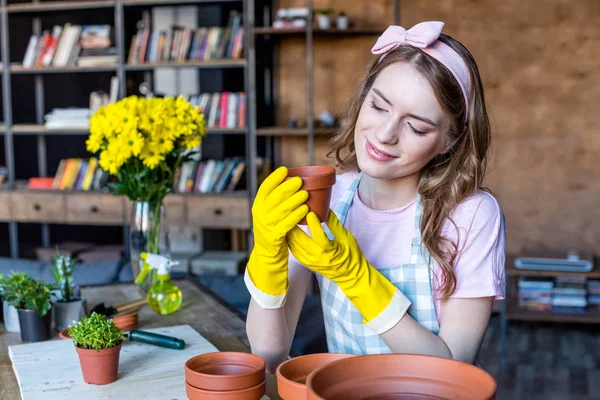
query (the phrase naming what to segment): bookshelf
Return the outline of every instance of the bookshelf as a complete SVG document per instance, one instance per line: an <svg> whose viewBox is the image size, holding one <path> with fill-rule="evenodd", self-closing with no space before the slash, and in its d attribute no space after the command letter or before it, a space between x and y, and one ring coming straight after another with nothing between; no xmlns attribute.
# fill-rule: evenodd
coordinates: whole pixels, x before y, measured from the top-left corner
<svg viewBox="0 0 600 400"><path fill-rule="evenodd" d="M49 224L123 226L123 248L128 249L128 228L131 206L128 199L114 196L110 193L91 191L26 189L23 182L15 180L15 156L14 137L24 135L37 137L36 146L38 167L38 177L48 177L46 136L69 135L84 136L88 134L87 129L49 129L44 124L44 84L45 76L61 74L109 74L116 75L119 80L118 99L131 94L126 85L130 75L143 74L143 79L153 84L153 72L163 69L176 70L185 68L199 71L240 70L243 77L243 91L248 94L255 78L249 73L248 58L228 59L192 60L130 64L127 59L131 39L130 32L137 27L127 26L127 13L141 14L146 26L151 27L150 10L155 7L170 7L188 5L219 7L229 5L223 10L238 9L244 23L242 33L245 54L250 53L248 37L251 28L247 2L240 0L135 0L33 1L9 4L7 0L0 0L0 26L2 65L1 69L4 120L0 128L5 147L5 162L7 169L7 180L0 190L0 221L8 223L11 257L19 257L18 223L37 223L42 225L42 246L50 245ZM34 35L41 36L43 19L47 17L55 21L64 11L72 15L100 9L108 10L115 18L105 22L112 26L117 54L116 65L84 66L70 65L66 66L26 67L20 64L21 59L11 61L10 15L23 14L22 18L31 18ZM245 127L208 128L208 136L241 136L246 144L242 157L246 163L246 188L232 192L214 193L180 193L169 195L165 200L169 223L201 228L248 230L251 225L250 210L256 187L256 161L257 153L254 126L255 115L247 106ZM15 75L33 76L35 88L35 123L13 123L13 102L11 92L11 81ZM205 20L199 19L199 25L206 24Z"/></svg>

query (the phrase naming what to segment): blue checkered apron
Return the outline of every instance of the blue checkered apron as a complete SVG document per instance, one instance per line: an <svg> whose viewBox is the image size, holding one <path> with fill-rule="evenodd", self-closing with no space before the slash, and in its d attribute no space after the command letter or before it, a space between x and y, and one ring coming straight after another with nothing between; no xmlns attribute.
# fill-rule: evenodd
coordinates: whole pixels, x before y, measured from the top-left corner
<svg viewBox="0 0 600 400"><path fill-rule="evenodd" d="M358 354L360 355L371 354L392 353L389 348L378 334L363 324L363 317L341 290L336 283L320 275L316 275L320 286L328 348L330 352ZM415 230L411 245L411 262L393 267L376 268L400 290L412 303L408 311L409 315L427 329L436 334L440 331L434 306L434 299L432 287L432 273L430 267L431 257L425 246L421 244L420 225L422 209L418 196L415 223ZM357 190L361 175L359 174L333 210L343 226ZM331 232L327 229L328 235L332 238Z"/></svg>

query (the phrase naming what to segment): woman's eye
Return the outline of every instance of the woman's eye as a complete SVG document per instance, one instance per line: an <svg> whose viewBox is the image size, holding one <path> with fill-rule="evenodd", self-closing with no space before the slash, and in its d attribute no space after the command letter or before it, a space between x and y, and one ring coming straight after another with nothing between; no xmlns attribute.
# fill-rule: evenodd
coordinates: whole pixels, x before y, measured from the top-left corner
<svg viewBox="0 0 600 400"><path fill-rule="evenodd" d="M375 101L371 101L370 104L372 108L378 112L382 112L386 111L384 109L377 106L374 102Z"/></svg>
<svg viewBox="0 0 600 400"><path fill-rule="evenodd" d="M420 136L423 136L427 134L427 132L421 131L420 131L416 129L409 123L408 124L409 126L414 133Z"/></svg>

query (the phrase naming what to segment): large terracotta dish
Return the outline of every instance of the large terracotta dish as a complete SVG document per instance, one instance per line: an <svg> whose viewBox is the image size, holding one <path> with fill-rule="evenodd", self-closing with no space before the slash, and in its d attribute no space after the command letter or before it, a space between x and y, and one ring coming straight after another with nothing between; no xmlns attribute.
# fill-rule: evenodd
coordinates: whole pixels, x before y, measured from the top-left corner
<svg viewBox="0 0 600 400"><path fill-rule="evenodd" d="M290 168L286 180L292 177L298 176L302 178L303 182L302 189L309 191L309 198L306 203L311 211L315 212L321 221L325 222L328 216L331 196L332 188L336 181L336 172L335 168L327 166L305 166L301 167ZM299 224L307 224L304 218Z"/></svg>
<svg viewBox="0 0 600 400"><path fill-rule="evenodd" d="M265 361L258 356L251 354L239 352L214 352L197 356L190 359L185 363L186 382L199 389L217 391L229 391L245 389L257 386L265 380Z"/></svg>
<svg viewBox="0 0 600 400"><path fill-rule="evenodd" d="M265 380L259 384L253 387L240 390L224 391L214 391L198 389L186 382L186 394L190 400L259 400L265 393L266 389Z"/></svg>
<svg viewBox="0 0 600 400"><path fill-rule="evenodd" d="M483 400L494 399L497 386L494 378L483 370L473 365L449 359L429 356L405 354L383 354L347 358L329 363L310 374L307 381L308 400L427 400L440 399Z"/></svg>
<svg viewBox="0 0 600 400"><path fill-rule="evenodd" d="M352 354L328 353L319 353L306 355L290 359L280 365L276 370L278 392L283 400L306 400L307 396L307 391L305 383L308 376L311 372L328 363L341 359L356 356Z"/></svg>

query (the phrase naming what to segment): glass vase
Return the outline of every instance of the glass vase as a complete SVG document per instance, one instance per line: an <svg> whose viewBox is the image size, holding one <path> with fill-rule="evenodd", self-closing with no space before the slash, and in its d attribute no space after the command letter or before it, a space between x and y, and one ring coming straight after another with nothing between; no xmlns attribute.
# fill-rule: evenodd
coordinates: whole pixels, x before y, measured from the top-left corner
<svg viewBox="0 0 600 400"><path fill-rule="evenodd" d="M131 265L134 278L137 277L143 267L143 262L140 258L141 253L146 252L170 257L170 246L168 234L167 220L164 206L162 201L155 203L140 201L135 201L133 205L131 216L129 240L130 240L130 249ZM149 275L151 279L149 283L147 278L143 287L148 288L150 282L154 282L156 275L154 270Z"/></svg>

